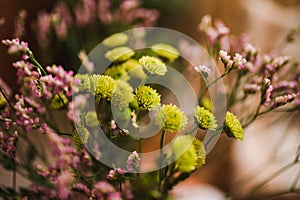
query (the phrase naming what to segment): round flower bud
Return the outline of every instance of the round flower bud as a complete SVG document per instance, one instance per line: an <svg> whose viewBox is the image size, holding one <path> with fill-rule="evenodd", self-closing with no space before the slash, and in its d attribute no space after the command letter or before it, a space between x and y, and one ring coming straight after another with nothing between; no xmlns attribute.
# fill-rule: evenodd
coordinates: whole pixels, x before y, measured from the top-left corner
<svg viewBox="0 0 300 200"><path fill-rule="evenodd" d="M202 142L195 138L190 135L182 135L175 138L171 145L171 156L178 159L175 162L175 166L178 171L184 173L188 173L194 171L198 167L203 166L201 165L205 164L206 154L204 146Z"/></svg>
<svg viewBox="0 0 300 200"><path fill-rule="evenodd" d="M163 105L159 110L156 117L156 123L159 127L171 132L176 132L183 129L187 123L187 118L183 112L175 105L170 104L168 105Z"/></svg>
<svg viewBox="0 0 300 200"><path fill-rule="evenodd" d="M119 80L116 85L116 87L114 93L113 93L111 101L113 105L115 105L119 107L119 109L122 109L129 105L129 104L133 99L134 97L133 92L133 88L127 82L120 80Z"/></svg>
<svg viewBox="0 0 300 200"><path fill-rule="evenodd" d="M72 134L73 140L77 145L80 145L88 143L89 135L89 130L84 127L80 127L76 128Z"/></svg>
<svg viewBox="0 0 300 200"><path fill-rule="evenodd" d="M62 93L60 94L58 96L58 94L54 96L50 104L50 107L54 109L59 109L66 105L68 102L68 100L66 96Z"/></svg>
<svg viewBox="0 0 300 200"><path fill-rule="evenodd" d="M121 62L127 60L132 57L135 53L131 48L124 46L120 47L118 47L113 49L109 51L105 54L105 58L106 58L111 61Z"/></svg>
<svg viewBox="0 0 300 200"><path fill-rule="evenodd" d="M162 57L166 58L171 62L178 58L179 54L179 51L178 53L177 49L170 45L162 43L158 43L151 46L151 50L157 54L158 55Z"/></svg>
<svg viewBox="0 0 300 200"><path fill-rule="evenodd" d="M126 34L122 33L117 33L115 34L114 34L110 36L103 40L103 44L108 47L112 47L119 46L126 44L128 40L128 36Z"/></svg>
<svg viewBox="0 0 300 200"><path fill-rule="evenodd" d="M121 66L113 66L111 67L106 69L104 73L105 75L109 75L110 76L114 79L117 80L121 79L125 81L129 80L129 77L125 69Z"/></svg>
<svg viewBox="0 0 300 200"><path fill-rule="evenodd" d="M160 96L155 89L154 89L149 86L142 85L135 90L135 98L140 106L148 110L152 110L157 108L160 106L160 102L161 100Z"/></svg>
<svg viewBox="0 0 300 200"><path fill-rule="evenodd" d="M95 94L101 96L101 98L107 98L107 100L110 100L115 89L116 85L116 81L111 77L107 75L100 75L96 76L93 76L94 79L93 79L95 90Z"/></svg>
<svg viewBox="0 0 300 200"><path fill-rule="evenodd" d="M85 118L85 122L87 126L91 127L95 127L99 125L97 114L95 111L90 111L86 113Z"/></svg>
<svg viewBox="0 0 300 200"><path fill-rule="evenodd" d="M217 124L214 115L209 111L203 107L197 106L194 112L194 116L195 120L199 127L200 128L205 130L209 129L210 130L216 130L217 126Z"/></svg>
<svg viewBox="0 0 300 200"><path fill-rule="evenodd" d="M244 136L244 131L241 124L235 115L227 111L226 115L225 122L223 129L223 133L224 131L227 135L229 137L239 140L243 140Z"/></svg>
<svg viewBox="0 0 300 200"><path fill-rule="evenodd" d="M143 57L139 59L139 61L146 70L150 75L158 75L162 76L166 74L167 70L167 68L165 64L159 59L154 57L148 56L143 56Z"/></svg>

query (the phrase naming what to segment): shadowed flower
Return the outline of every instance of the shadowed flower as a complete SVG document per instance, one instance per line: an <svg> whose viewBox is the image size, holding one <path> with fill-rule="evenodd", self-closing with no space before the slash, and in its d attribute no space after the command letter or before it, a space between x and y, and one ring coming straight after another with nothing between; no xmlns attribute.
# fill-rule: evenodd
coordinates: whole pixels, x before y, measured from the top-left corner
<svg viewBox="0 0 300 200"><path fill-rule="evenodd" d="M194 116L195 120L200 128L205 130L209 129L210 130L216 130L217 126L217 124L214 115L208 110L203 107L197 106L194 112Z"/></svg>
<svg viewBox="0 0 300 200"><path fill-rule="evenodd" d="M107 98L107 100L110 100L112 96L116 86L116 81L111 77L107 75L100 75L96 76L93 76L94 80L93 80L95 84L95 94L101 96L101 98Z"/></svg>
<svg viewBox="0 0 300 200"><path fill-rule="evenodd" d="M159 109L157 114L156 117L156 123L159 127L169 131L171 132L175 132L183 129L187 123L187 118L183 112L175 105L170 104L168 105L164 105Z"/></svg>
<svg viewBox="0 0 300 200"><path fill-rule="evenodd" d="M103 44L108 47L112 47L119 46L126 44L128 40L128 36L126 34L122 33L117 33L115 34L114 34L110 36L103 40Z"/></svg>
<svg viewBox="0 0 300 200"><path fill-rule="evenodd" d="M206 154L204 146L202 142L190 135L182 135L175 138L174 141L171 146L171 156L178 159L175 162L175 167L179 172L188 173L194 171L198 167L203 166L201 165L205 164Z"/></svg>
<svg viewBox="0 0 300 200"><path fill-rule="evenodd" d="M113 66L111 67L106 69L104 73L105 75L109 75L110 76L114 79L117 80L121 79L125 81L129 80L130 78L127 73L125 69L121 66Z"/></svg>
<svg viewBox="0 0 300 200"><path fill-rule="evenodd" d="M122 109L129 105L129 104L134 98L133 92L133 88L127 82L120 80L119 80L116 85L116 87L111 100L112 104L116 105L117 106L121 109Z"/></svg>
<svg viewBox="0 0 300 200"><path fill-rule="evenodd" d="M162 76L166 74L167 70L167 68L165 64L159 59L154 57L148 56L143 56L143 57L139 59L139 61L146 70L150 75L158 75Z"/></svg>
<svg viewBox="0 0 300 200"><path fill-rule="evenodd" d="M85 122L87 126L91 127L95 127L99 125L98 119L97 117L97 113L94 111L90 111L86 113L85 118Z"/></svg>
<svg viewBox="0 0 300 200"><path fill-rule="evenodd" d="M151 46L151 50L158 55L162 57L166 58L171 62L178 58L179 54L179 51L178 53L177 49L170 45L162 43L158 43Z"/></svg>
<svg viewBox="0 0 300 200"><path fill-rule="evenodd" d="M137 101L139 105L148 110L152 110L158 108L160 105L161 97L160 99L160 94L157 93L157 91L149 86L142 85L135 90L135 98Z"/></svg>
<svg viewBox="0 0 300 200"><path fill-rule="evenodd" d="M131 76L135 78L143 79L145 77L145 73L144 73L142 65L136 60L134 59L130 59L128 60L122 64L122 66L128 73Z"/></svg>
<svg viewBox="0 0 300 200"><path fill-rule="evenodd" d="M88 141L89 137L89 133L88 129L87 129L84 127L79 127L75 129L72 134L73 140L73 141L78 145L86 144Z"/></svg>
<svg viewBox="0 0 300 200"><path fill-rule="evenodd" d="M120 47L117 47L109 51L105 54L105 58L113 62L119 62L127 60L132 57L135 53L131 48L124 46Z"/></svg>
<svg viewBox="0 0 300 200"><path fill-rule="evenodd" d="M241 124L237 118L234 114L228 111L227 111L226 115L225 122L223 129L223 133L224 131L227 135L227 136L241 141L242 140L244 139L244 131Z"/></svg>
<svg viewBox="0 0 300 200"><path fill-rule="evenodd" d="M58 96L58 94L54 96L50 104L50 107L54 109L59 109L63 107L68 104L68 100L66 96L62 93L60 94Z"/></svg>

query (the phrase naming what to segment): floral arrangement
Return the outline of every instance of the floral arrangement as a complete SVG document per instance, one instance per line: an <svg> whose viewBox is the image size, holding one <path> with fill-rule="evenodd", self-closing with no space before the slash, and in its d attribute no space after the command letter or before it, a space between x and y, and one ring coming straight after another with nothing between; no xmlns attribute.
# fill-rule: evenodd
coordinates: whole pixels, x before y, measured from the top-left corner
<svg viewBox="0 0 300 200"><path fill-rule="evenodd" d="M274 110L281 109L285 112L292 112L299 109L299 65L288 56L280 56L273 52L269 54L261 54L247 39L244 35L240 37L231 35L228 27L220 20L213 21L209 15L202 17L199 28L206 36L208 54L216 61L221 73L219 77L212 77L213 69L206 65L191 66L181 59L179 55L192 53L194 47L186 43L182 43L179 49L169 44L157 43L150 48L134 50L127 45L129 37L126 33L116 33L104 39L102 44L108 49L100 55L111 64L103 71L98 73L92 60L84 52L79 53L84 69L78 73L65 70L61 65L43 66L36 59L28 44L18 39L5 40L1 42L8 47L8 53L20 55L21 59L12 64L17 70L17 82L19 86L19 93L13 94L5 82L0 79L0 128L1 166L13 172L13 182L11 187L0 186L0 196L7 199L115 199L164 199L171 198L170 191L180 182L188 178L194 172L206 163L208 147L214 138L225 135L234 140L244 140L244 129L258 118ZM146 81L152 78L164 79L170 67L183 66L186 73L201 80L200 90L197 94L198 105L194 107L192 116L187 115L176 103L169 103L164 98L166 90ZM150 162L155 170L143 171L143 163L151 161L143 161L143 138L133 132L146 125L148 116L154 115L154 123L160 137L157 143L159 156ZM227 87L225 97L227 104L226 112L220 117L215 114L216 107L209 95L209 89L222 80ZM112 149L106 148L107 140L128 152L125 159ZM30 180L30 186L17 188L16 173ZM75 12L79 23L84 25L88 19L79 16L92 16L81 13L95 7L91 6ZM250 100L258 103L246 112L239 112L234 108L247 105ZM100 18L103 23L109 23L113 16L107 12L106 18ZM63 28L62 20L54 24L58 33L63 33L57 28ZM106 155L113 157L114 163L102 162ZM203 141L198 137L208 133L209 139ZM126 20L133 21L123 17L115 20ZM291 41L292 35L288 35L287 42ZM168 148L164 148L167 142L167 135L169 143ZM299 154L295 162L299 162Z"/></svg>

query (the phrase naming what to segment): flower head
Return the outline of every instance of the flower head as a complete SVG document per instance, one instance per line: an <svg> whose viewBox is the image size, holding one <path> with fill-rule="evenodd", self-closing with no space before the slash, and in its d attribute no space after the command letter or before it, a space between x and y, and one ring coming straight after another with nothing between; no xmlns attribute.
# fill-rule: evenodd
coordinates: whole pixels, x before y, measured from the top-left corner
<svg viewBox="0 0 300 200"><path fill-rule="evenodd" d="M217 126L217 124L214 115L208 110L203 107L197 106L194 112L194 116L195 120L200 128L205 130L209 129L210 130L216 130Z"/></svg>
<svg viewBox="0 0 300 200"><path fill-rule="evenodd" d="M161 128L162 128L171 132L175 132L183 129L187 123L187 118L183 112L175 105L170 104L168 105L163 105L158 111L156 118L156 124Z"/></svg>
<svg viewBox="0 0 300 200"><path fill-rule="evenodd" d="M224 131L226 133L228 137L230 137L234 138L238 140L243 140L244 136L244 131L241 124L237 118L234 114L228 111L227 111L226 115L225 122L223 129L223 133Z"/></svg>
<svg viewBox="0 0 300 200"><path fill-rule="evenodd" d="M159 59L154 57L148 56L143 56L143 57L139 59L139 61L149 74L154 75L158 75L162 76L166 74L167 70L167 68L165 64Z"/></svg>
<svg viewBox="0 0 300 200"><path fill-rule="evenodd" d="M145 73L144 73L142 65L136 60L134 59L130 59L128 60L123 63L122 62L122 67L126 70L128 74L135 78L143 79L145 77Z"/></svg>
<svg viewBox="0 0 300 200"><path fill-rule="evenodd" d="M68 101L67 97L62 93L55 95L52 100L50 104L50 107L54 109L59 109L66 105L67 105Z"/></svg>
<svg viewBox="0 0 300 200"><path fill-rule="evenodd" d="M105 58L106 58L111 61L120 62L127 60L132 57L135 53L131 48L124 46L120 46L122 47L117 47L109 51L105 54Z"/></svg>
<svg viewBox="0 0 300 200"><path fill-rule="evenodd" d="M142 85L135 90L135 98L140 106L141 106L146 109L151 110L155 109L160 106L160 100L161 102L160 94L157 93L157 91L149 86Z"/></svg>
<svg viewBox="0 0 300 200"><path fill-rule="evenodd" d="M103 40L103 44L108 47L112 47L119 46L126 44L128 40L128 36L126 34L122 33L117 33L115 34L114 34L110 36Z"/></svg>
<svg viewBox="0 0 300 200"><path fill-rule="evenodd" d="M205 164L206 154L204 146L202 142L195 138L190 135L182 135L175 138L171 146L171 156L178 159L175 161L176 167L176 168L179 172L188 173L193 171L198 167L203 166L201 165Z"/></svg>
<svg viewBox="0 0 300 200"><path fill-rule="evenodd" d="M203 65L198 65L200 66L196 66L195 65L194 70L201 74L206 78L208 77L211 72L211 68L207 67L209 66Z"/></svg>
<svg viewBox="0 0 300 200"><path fill-rule="evenodd" d="M127 166L126 166L128 171L132 173L134 173L138 172L140 162L140 158L137 152L135 151L133 151L128 157L127 162Z"/></svg>
<svg viewBox="0 0 300 200"><path fill-rule="evenodd" d="M112 104L116 105L121 109L122 109L129 105L129 104L134 98L133 92L133 88L127 82L120 80L119 80L116 85L116 87L111 99Z"/></svg>
<svg viewBox="0 0 300 200"><path fill-rule="evenodd" d="M114 92L116 85L116 81L111 77L107 75L99 75L97 76L93 76L94 80L93 80L95 84L95 93L96 95L100 95L102 98L106 98L109 100L110 100Z"/></svg>
<svg viewBox="0 0 300 200"><path fill-rule="evenodd" d="M72 135L73 139L73 141L78 145L80 145L88 143L89 135L90 134L88 130L87 128L86 130L86 128L82 126L77 128L73 131Z"/></svg>
<svg viewBox="0 0 300 200"><path fill-rule="evenodd" d="M123 176L126 172L126 171L120 168L117 168L110 170L108 174L107 175L107 179L111 181L113 180L117 180Z"/></svg>
<svg viewBox="0 0 300 200"><path fill-rule="evenodd" d="M166 58L171 62L178 58L179 54L179 51L178 53L177 49L170 45L162 43L158 43L151 46L151 50L157 54L158 55L162 57Z"/></svg>
<svg viewBox="0 0 300 200"><path fill-rule="evenodd" d="M121 79L125 81L129 80L130 77L128 75L125 69L121 66L113 66L111 67L106 69L104 73L105 75L109 75L110 76L114 79L117 80Z"/></svg>
<svg viewBox="0 0 300 200"><path fill-rule="evenodd" d="M91 127L95 127L99 125L97 114L95 111L90 111L86 113L85 118L85 122L87 126Z"/></svg>

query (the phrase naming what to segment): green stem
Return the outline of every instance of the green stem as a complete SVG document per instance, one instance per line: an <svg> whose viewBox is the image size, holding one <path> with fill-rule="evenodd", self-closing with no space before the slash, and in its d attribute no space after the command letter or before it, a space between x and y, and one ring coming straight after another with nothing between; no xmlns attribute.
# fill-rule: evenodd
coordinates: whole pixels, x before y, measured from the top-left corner
<svg viewBox="0 0 300 200"><path fill-rule="evenodd" d="M165 168L163 167L164 155L163 148L164 144L164 140L166 132L166 131L164 128L161 135L160 144L160 164L159 179L159 191L162 192L163 192L163 188L164 172Z"/></svg>
<svg viewBox="0 0 300 200"><path fill-rule="evenodd" d="M45 75L47 75L47 73L37 60L35 59L33 54L31 52L29 55L30 60L35 64L37 68L41 70L41 72Z"/></svg>

